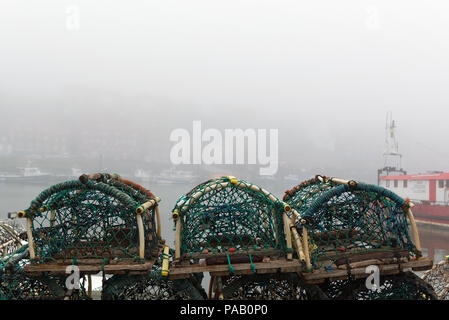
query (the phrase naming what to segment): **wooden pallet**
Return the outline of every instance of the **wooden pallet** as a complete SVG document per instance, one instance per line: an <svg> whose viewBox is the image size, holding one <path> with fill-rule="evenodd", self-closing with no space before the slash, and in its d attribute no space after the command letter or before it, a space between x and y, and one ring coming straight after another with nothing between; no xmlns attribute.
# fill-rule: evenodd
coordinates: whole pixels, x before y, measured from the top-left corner
<svg viewBox="0 0 449 320"><path fill-rule="evenodd" d="M375 262L368 260L362 261L363 267L350 268L350 272L346 269L336 269L329 271L322 268L309 272L303 269L302 264L297 260L290 260L282 259L265 262L254 263L257 274L275 273L279 272L283 273L296 272L301 274L307 283L311 284L324 282L328 279L332 281L342 279L347 279L349 272L355 278L360 278L367 277L366 268L367 265L378 265L381 275L396 274L411 269L415 271L427 270L432 268L433 262L430 258L419 258L421 259L411 260L406 262L396 263L385 263L385 261ZM169 273L169 279L181 279L191 277L193 273L198 273L209 272L211 276L227 276L231 274L228 264L202 266L198 265L180 265L172 266ZM231 264L234 270L234 274L253 274L250 263L240 263L238 264Z"/></svg>
<svg viewBox="0 0 449 320"><path fill-rule="evenodd" d="M350 271L343 269L336 269L328 271L323 268L309 272L301 273L307 283L312 284L322 283L327 280L334 281L347 279L349 274L355 278L365 278L370 275L366 272L366 266L361 267L351 268ZM379 267L380 275L386 275L397 274L411 269L414 271L421 271L430 269L433 265L433 261L428 258L419 258L421 259L411 260L407 262L401 263L378 264L373 262L367 265L375 264Z"/></svg>
<svg viewBox="0 0 449 320"><path fill-rule="evenodd" d="M159 246L158 254L153 259L146 260L142 263L136 262L125 262L125 261L114 263L116 264L110 263L104 265L104 267L101 259L81 259L77 260L77 266L81 274L95 274L103 270L105 274L128 274L132 275L147 274L152 268L157 259L160 255L163 249L163 246ZM23 269L25 273L31 276L40 276L47 272L51 275L67 275L66 270L67 266L73 265L73 260L63 260L58 263L50 263L30 264L26 265Z"/></svg>
<svg viewBox="0 0 449 320"><path fill-rule="evenodd" d="M220 265L208 265L204 266L196 265L179 265L171 268L169 274L169 279L178 279L189 278L194 273L209 272L211 276L224 276L231 275L229 265L225 264ZM280 259L267 262L260 262L254 263L255 268L257 273L261 274L283 272L281 273L294 272L301 272L301 263L297 260L292 260ZM237 264L231 264L234 270L234 274L252 274L254 273L249 263L239 263Z"/></svg>

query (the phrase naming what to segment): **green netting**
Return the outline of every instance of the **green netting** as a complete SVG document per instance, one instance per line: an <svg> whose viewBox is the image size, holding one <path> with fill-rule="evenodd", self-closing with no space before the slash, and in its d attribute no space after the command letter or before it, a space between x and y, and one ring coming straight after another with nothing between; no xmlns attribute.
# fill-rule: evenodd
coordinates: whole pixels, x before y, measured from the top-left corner
<svg viewBox="0 0 449 320"><path fill-rule="evenodd" d="M435 292L440 300L449 300L449 255L446 259L434 265L432 269L425 272L423 279L432 286Z"/></svg>
<svg viewBox="0 0 449 320"><path fill-rule="evenodd" d="M438 298L432 287L416 275L410 272L406 272L396 275L380 276L380 284L379 288L368 289L366 285L366 279L348 280L339 280L324 284L320 286L323 291L330 299L337 300L437 300Z"/></svg>
<svg viewBox="0 0 449 320"><path fill-rule="evenodd" d="M223 177L218 179L210 180L198 186L178 200L173 211L174 215L179 215L179 219L175 220L175 224L180 222L182 226L181 239L181 256L189 258L198 257L202 254L213 255L222 255L234 252L259 252L267 250L275 251L284 254L286 250L282 216L283 212L283 203L262 188L248 182L230 177Z"/></svg>
<svg viewBox="0 0 449 320"><path fill-rule="evenodd" d="M0 257L6 256L14 252L22 246L21 231L23 231L20 225L15 225L13 226L6 222L0 221ZM0 267L1 269L1 264Z"/></svg>
<svg viewBox="0 0 449 320"><path fill-rule="evenodd" d="M321 267L334 268L346 262L348 257L366 253L384 252L386 257L398 259L419 254L409 236L407 215L403 209L407 207L407 202L392 192L381 187L361 183L337 184L324 177L323 183L317 178L307 181L286 192L284 199L291 207L298 211L302 219L297 220L298 229L305 227L308 231L310 242L309 246L311 262L314 267ZM377 257L383 257L381 253Z"/></svg>
<svg viewBox="0 0 449 320"><path fill-rule="evenodd" d="M327 297L318 286L314 285L306 284L297 273L280 273L276 274L266 274L242 275L230 276L222 279L223 283L223 287L222 292L224 299L237 300L327 300Z"/></svg>
<svg viewBox="0 0 449 320"><path fill-rule="evenodd" d="M161 275L162 267L162 261L165 254L161 254L150 272L145 275L115 275L105 281L102 294L102 300L187 300L199 300L208 298L201 285L202 274L196 274L191 279L169 280L165 277ZM172 260L173 250L170 249L169 260Z"/></svg>
<svg viewBox="0 0 449 320"><path fill-rule="evenodd" d="M139 256L139 236L136 213L136 208L145 202L151 199L150 195L145 194L136 188L116 179L105 179L101 181L87 181L83 182L76 180L56 184L40 193L25 212L26 216L32 218L32 232L35 245L36 262L45 262L57 260L98 259L102 264L120 260L142 261ZM149 258L157 252L157 239L155 231L154 206L142 214L145 244L145 258Z"/></svg>
<svg viewBox="0 0 449 320"><path fill-rule="evenodd" d="M10 253L1 257L0 258L0 273L6 272L8 270L12 268L20 267L21 265L21 261L26 258L29 258L28 245L28 244L21 246L17 249Z"/></svg>
<svg viewBox="0 0 449 320"><path fill-rule="evenodd" d="M4 257L0 258L0 300L49 300L72 299L89 299L85 290L84 281L80 281L80 288L72 291L65 291L65 277L58 277L46 275L36 277L32 277L26 274L23 269L26 265L30 263L29 256L28 245L25 245L14 252Z"/></svg>

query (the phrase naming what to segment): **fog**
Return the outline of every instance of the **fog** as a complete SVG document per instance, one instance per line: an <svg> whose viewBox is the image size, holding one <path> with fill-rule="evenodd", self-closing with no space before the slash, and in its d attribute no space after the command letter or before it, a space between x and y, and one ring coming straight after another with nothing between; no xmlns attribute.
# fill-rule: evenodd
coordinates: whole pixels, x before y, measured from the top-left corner
<svg viewBox="0 0 449 320"><path fill-rule="evenodd" d="M279 129L279 176L294 173L335 175L375 182L377 171L383 164L386 112L391 111L398 127L399 150L403 156L403 167L409 172L425 172L431 170L448 170L449 103L449 5L447 1L400 0L394 1L356 0L299 2L295 1L137 1L0 0L0 171L10 171L31 161L40 167L55 171L77 166L85 170L107 169L116 172L132 172L137 168L161 169L170 166L170 132L178 128L192 130L192 122L200 119L204 128ZM242 166L236 165L225 170L242 171Z"/></svg>

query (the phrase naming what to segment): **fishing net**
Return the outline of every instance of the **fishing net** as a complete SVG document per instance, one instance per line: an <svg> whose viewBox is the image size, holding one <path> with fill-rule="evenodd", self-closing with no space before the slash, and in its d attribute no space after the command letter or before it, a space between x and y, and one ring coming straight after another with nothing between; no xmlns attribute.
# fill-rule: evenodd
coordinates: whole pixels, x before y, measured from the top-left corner
<svg viewBox="0 0 449 320"><path fill-rule="evenodd" d="M235 300L327 300L327 297L318 286L304 283L297 273L278 273L276 274L264 274L242 275L236 275L222 278L222 293L224 299ZM214 298L218 298L217 293Z"/></svg>
<svg viewBox="0 0 449 320"><path fill-rule="evenodd" d="M426 271L423 277L423 279L432 286L435 292L440 300L449 300L449 255L446 259L433 266L431 270Z"/></svg>
<svg viewBox="0 0 449 320"><path fill-rule="evenodd" d="M251 183L231 177L224 177L217 179L213 179L199 185L178 200L173 211L175 226L180 229L180 259L193 259L207 257L240 254L249 255L254 254L259 255L263 254L284 255L287 250L286 248L282 217L284 204L267 191Z"/></svg>
<svg viewBox="0 0 449 320"><path fill-rule="evenodd" d="M153 195L147 190L134 184L128 183L116 175L101 174L101 179L94 180L84 179L68 181L54 185L40 193L31 203L30 207L21 214L32 221L32 234L35 246L35 258L33 262L43 263L59 260L76 263L78 259L88 259L92 262L103 264L125 261L141 262L152 257L156 258L158 254L158 237L156 233L155 210L158 204ZM141 217L144 242L144 255L139 254L139 234L138 221ZM150 200L154 200L155 205L143 208L141 214L136 213L137 209Z"/></svg>
<svg viewBox="0 0 449 320"><path fill-rule="evenodd" d="M368 289L366 283L366 279L345 280L341 280L330 282L320 285L320 287L329 298L335 300L437 300L438 298L432 287L412 272L407 272L396 275L380 276L380 283L379 288Z"/></svg>
<svg viewBox="0 0 449 320"><path fill-rule="evenodd" d="M200 300L208 298L201 285L202 274L195 274L191 279L169 280L161 274L162 270L162 261L165 254L161 254L157 261L153 266L151 271L145 275L115 275L105 281L103 288L102 297L103 300L190 300ZM171 250L168 258L171 260L174 252Z"/></svg>
<svg viewBox="0 0 449 320"><path fill-rule="evenodd" d="M305 227L309 235L310 260L314 268L324 267L331 270L348 263L350 257L350 262L358 261L356 256L367 259L388 259L400 262L404 261L411 257L420 255L409 236L408 230L409 226L406 211L408 202L399 197L390 191L381 187L351 181L343 184L338 184L325 177L318 176L315 178L304 182L285 193L284 201L299 213L300 219L295 220L298 231Z"/></svg>
<svg viewBox="0 0 449 320"><path fill-rule="evenodd" d="M3 257L13 253L22 246L21 232L23 232L23 228L19 225L12 225L6 222L0 221L0 257ZM1 264L0 267L1 269Z"/></svg>
<svg viewBox="0 0 449 320"><path fill-rule="evenodd" d="M85 283L84 278L80 283L79 289L67 291L65 285L66 277L57 277L46 275L35 277L31 277L24 272L23 267L29 263L29 256L28 245L25 245L14 252L0 259L0 300L53 300L68 299L72 300L85 299L89 299L85 287Z"/></svg>

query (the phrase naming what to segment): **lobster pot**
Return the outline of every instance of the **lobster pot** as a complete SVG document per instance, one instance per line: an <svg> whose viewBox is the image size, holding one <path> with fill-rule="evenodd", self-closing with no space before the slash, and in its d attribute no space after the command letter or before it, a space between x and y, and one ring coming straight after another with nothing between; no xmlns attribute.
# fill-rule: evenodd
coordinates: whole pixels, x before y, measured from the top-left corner
<svg viewBox="0 0 449 320"><path fill-rule="evenodd" d="M155 245L154 222L154 211L150 208L141 215L144 221L139 225L140 219L136 213L136 209L147 197L137 191L122 184L121 189L107 182L81 181L75 180L61 183L53 186L45 190L32 202L30 207L21 214L27 218L30 228L29 242L33 242L34 256L30 256L34 262L46 262L58 260L71 260L75 262L80 259L84 259L105 264L125 260L135 260L149 258Z"/></svg>
<svg viewBox="0 0 449 320"><path fill-rule="evenodd" d="M337 300L438 300L438 297L432 287L422 279L412 272L406 272L395 275L383 275L379 280L379 288L367 288L366 279L346 280L339 280L321 285L322 290L330 299Z"/></svg>
<svg viewBox="0 0 449 320"><path fill-rule="evenodd" d="M50 276L30 277L23 271L23 267L30 263L29 256L28 245L25 245L10 254L0 258L0 300L56 300L66 298L65 283L66 277L56 277ZM70 299L89 299L85 287L85 279L81 279L78 289L70 293Z"/></svg>
<svg viewBox="0 0 449 320"><path fill-rule="evenodd" d="M432 286L440 300L449 300L449 256L447 256L446 259L434 265L432 269L425 272L423 278L428 284Z"/></svg>
<svg viewBox="0 0 449 320"><path fill-rule="evenodd" d="M16 226L5 222L0 221L0 257L4 257L14 252L22 246L21 232L23 231L20 225Z"/></svg>
<svg viewBox="0 0 449 320"><path fill-rule="evenodd" d="M320 179L316 178L304 182L285 193L284 200L299 213L300 218L295 220L297 227L307 229L309 236L309 247L311 263L315 267L337 267L348 263L348 257L350 262L357 261L356 255L366 259L394 259L405 260L419 254L409 235L409 228L407 214L408 202L388 190L378 186L360 183L336 183L324 177Z"/></svg>
<svg viewBox="0 0 449 320"><path fill-rule="evenodd" d="M223 298L229 300L328 300L327 296L316 286L304 283L298 273L277 273L275 274L262 274L236 275L223 278Z"/></svg>
<svg viewBox="0 0 449 320"><path fill-rule="evenodd" d="M231 177L224 177L211 180L197 186L187 194L178 200L173 211L173 215L176 225L179 256L183 258L196 258L235 254L268 253L283 255L286 249L282 218L283 210L283 203L265 190L251 183Z"/></svg>
<svg viewBox="0 0 449 320"><path fill-rule="evenodd" d="M157 259L152 268L147 274L141 275L117 274L106 280L103 286L102 295L102 300L201 300L207 298L205 291L198 285L194 285L194 281L202 281L196 277L189 279L170 280L166 277L162 275L164 258L171 261L174 251L170 249L167 255L163 253Z"/></svg>

